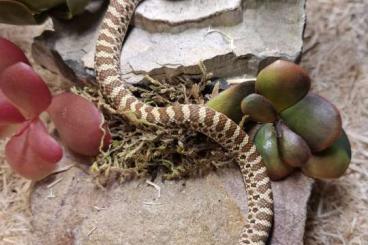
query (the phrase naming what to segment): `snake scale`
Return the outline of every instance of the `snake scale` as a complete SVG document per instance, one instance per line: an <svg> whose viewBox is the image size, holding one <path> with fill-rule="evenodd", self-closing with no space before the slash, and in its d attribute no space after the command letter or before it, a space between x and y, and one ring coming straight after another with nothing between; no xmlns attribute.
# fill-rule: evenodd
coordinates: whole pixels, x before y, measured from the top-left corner
<svg viewBox="0 0 368 245"><path fill-rule="evenodd" d="M242 174L248 197L248 209L247 220L240 237L238 244L265 244L268 238L273 218L273 201L270 180L266 173L266 169L258 152L246 133L235 123L226 116L207 107L193 104L176 105L165 107L152 107L138 100L126 87L125 83L120 76L120 57L122 45L131 19L137 5L143 0L111 0L101 26L96 46L95 67L98 82L104 95L118 112L122 113L127 112L134 113L136 118L154 124L169 127L179 127L188 128L204 134L216 141L225 149L234 155Z"/></svg>

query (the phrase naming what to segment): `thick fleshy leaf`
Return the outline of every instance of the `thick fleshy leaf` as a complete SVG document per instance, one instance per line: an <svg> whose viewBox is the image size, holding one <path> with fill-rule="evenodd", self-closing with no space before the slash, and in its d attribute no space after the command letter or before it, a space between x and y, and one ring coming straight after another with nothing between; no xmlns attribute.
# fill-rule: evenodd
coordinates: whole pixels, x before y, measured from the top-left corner
<svg viewBox="0 0 368 245"><path fill-rule="evenodd" d="M5 150L6 158L11 167L20 175L26 178L34 180L39 180L49 175L56 167L56 163L62 158L63 152L61 146L49 135L45 126L40 120L36 119L34 120L25 122L17 134L12 137L7 144Z"/></svg>
<svg viewBox="0 0 368 245"><path fill-rule="evenodd" d="M37 73L28 65L24 63L20 62L5 69L0 76L0 88L11 103L17 107L26 118L31 119L37 117L39 114L47 109L51 102L51 94L47 86Z"/></svg>
<svg viewBox="0 0 368 245"><path fill-rule="evenodd" d="M269 100L264 97L264 96L257 94L253 93L255 94L251 94L244 98L241 102L241 109L244 114L248 115L254 120L257 122L264 123L268 123L273 122L277 119L277 115L276 111Z"/></svg>
<svg viewBox="0 0 368 245"><path fill-rule="evenodd" d="M291 106L296 103L306 95L310 89L311 83L310 79L307 73L299 66L291 62L282 60L277 60L265 68L258 74L256 83L255 85L257 93L261 94L271 101L274 106L278 112L283 110Z"/></svg>
<svg viewBox="0 0 368 245"><path fill-rule="evenodd" d="M276 131L272 123L267 123L262 126L258 131L255 137L255 144L257 149L261 155L265 165L267 169L268 175L272 180L278 180L282 179L286 177L292 173L294 169L288 165L284 163L280 156L278 148L277 135Z"/></svg>
<svg viewBox="0 0 368 245"><path fill-rule="evenodd" d="M310 177L320 179L332 179L340 177L344 174L350 163L351 159L351 148L349 140L344 130L341 136L333 145L321 152L315 153L309 160L302 169L305 174Z"/></svg>
<svg viewBox="0 0 368 245"><path fill-rule="evenodd" d="M66 4L67 8L64 6L62 6L56 9L56 11L54 11L53 10L52 15L59 18L70 19L76 15L77 15L83 12L85 7L90 1L91 0L64 0L65 4Z"/></svg>
<svg viewBox="0 0 368 245"><path fill-rule="evenodd" d="M4 95L0 89L0 138L4 138L12 135L16 132L20 125L20 123L25 121L25 119L22 115L7 99Z"/></svg>
<svg viewBox="0 0 368 245"><path fill-rule="evenodd" d="M64 93L54 97L48 111L58 131L63 142L74 152L87 156L96 156L100 151L100 146L101 140L104 134L101 128L103 117L101 113L93 103L77 95L70 93ZM104 148L111 143L111 136L107 127L103 126L106 133L103 141Z"/></svg>
<svg viewBox="0 0 368 245"><path fill-rule="evenodd" d="M18 110L18 109L11 104L2 92L0 89L0 126L6 125L10 124L23 122L25 119L22 115Z"/></svg>
<svg viewBox="0 0 368 245"><path fill-rule="evenodd" d="M253 80L248 82L244 82L240 84L235 85L225 90L207 102L207 106L215 110L224 114L234 121L234 122L239 123L241 119L243 114L241 110L241 102L243 98L252 93L254 93L254 84Z"/></svg>
<svg viewBox="0 0 368 245"><path fill-rule="evenodd" d="M39 12L52 8L64 3L66 1L64 0L36 0L38 1L30 0L18 0L16 1L21 2L26 5L31 9Z"/></svg>
<svg viewBox="0 0 368 245"><path fill-rule="evenodd" d="M279 149L281 157L284 161L286 163L291 166L295 167L299 167L304 165L310 157L311 153L310 149L306 142L298 135L291 131L284 123L280 122L277 125L278 139Z"/></svg>
<svg viewBox="0 0 368 245"><path fill-rule="evenodd" d="M342 123L339 111L337 109L332 103L320 96L311 92L296 104L280 113L282 118L288 127L304 139L310 147L313 153L314 152L322 151L330 146L340 137L342 130Z"/></svg>
<svg viewBox="0 0 368 245"><path fill-rule="evenodd" d="M18 62L23 62L29 64L29 62L22 50L15 45L15 44L4 38L0 37L0 74L8 67Z"/></svg>
<svg viewBox="0 0 368 245"><path fill-rule="evenodd" d="M82 12L90 0L0 0L0 22L3 23L19 25L35 24L39 24L43 22L47 17L49 15L60 18L69 19Z"/></svg>

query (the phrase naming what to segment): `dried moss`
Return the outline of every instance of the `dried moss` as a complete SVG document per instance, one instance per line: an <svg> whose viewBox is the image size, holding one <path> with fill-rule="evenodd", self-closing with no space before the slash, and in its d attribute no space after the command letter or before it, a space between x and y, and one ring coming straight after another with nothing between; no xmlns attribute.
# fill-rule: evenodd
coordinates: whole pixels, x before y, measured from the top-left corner
<svg viewBox="0 0 368 245"><path fill-rule="evenodd" d="M170 180L203 175L216 168L227 166L232 162L231 157L223 153L219 146L204 135L186 129L166 128L155 125L148 125L143 122L134 121L129 115L122 116L110 107L96 87L87 87L83 88L74 88L72 91L95 103L102 111L112 133L113 142L108 150L102 152L95 160L91 167L91 171L95 174L101 184L117 179L123 181L143 176L155 178L158 173L162 174L162 178ZM188 103L203 104L211 95L213 89L215 94L219 90L210 79L203 66L201 66L204 74L201 78L196 78L185 76L176 77L168 80L159 81L147 76L144 83L128 88L144 102L153 106L165 106L177 103Z"/></svg>

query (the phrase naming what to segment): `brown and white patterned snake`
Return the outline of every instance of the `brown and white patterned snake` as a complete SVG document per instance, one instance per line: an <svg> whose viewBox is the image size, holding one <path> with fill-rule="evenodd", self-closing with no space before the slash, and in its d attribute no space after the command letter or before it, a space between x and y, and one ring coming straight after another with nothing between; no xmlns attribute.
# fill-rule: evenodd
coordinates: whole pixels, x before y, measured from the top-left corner
<svg viewBox="0 0 368 245"><path fill-rule="evenodd" d="M177 105L166 107L152 107L140 101L125 88L125 83L120 76L120 56L122 45L127 29L136 7L143 0L111 0L109 6L102 23L96 47L95 64L97 79L102 89L104 95L109 100L116 110L122 113L127 112L134 113L137 119L164 126L188 128L204 134L211 138L235 156L243 177L248 197L248 210L247 221L244 227L238 244L265 244L268 238L273 219L273 201L270 180L266 173L266 169L259 154L246 133L235 123L226 116L207 107L193 104Z"/></svg>

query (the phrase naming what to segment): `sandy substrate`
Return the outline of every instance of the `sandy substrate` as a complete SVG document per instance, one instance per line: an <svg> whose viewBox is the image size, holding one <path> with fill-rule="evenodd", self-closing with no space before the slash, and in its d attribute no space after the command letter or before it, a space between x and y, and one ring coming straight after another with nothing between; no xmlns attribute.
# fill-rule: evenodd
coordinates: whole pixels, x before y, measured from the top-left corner
<svg viewBox="0 0 368 245"><path fill-rule="evenodd" d="M305 50L302 62L302 66L308 70L313 80L313 89L333 102L341 111L345 128L353 145L353 160L350 168L345 176L337 180L326 182L317 182L310 202L305 244L368 244L368 77L368 2L364 0L349 1L345 0L310 0L307 5L308 19L305 42ZM0 153L0 244L27 244L27 235L33 231L30 221L30 214L27 208L28 198L32 183L14 175L5 163L4 156ZM38 35L44 27L14 27L0 24L0 36L8 38L17 43L31 58L30 49L32 37ZM60 82L60 78L36 66L37 70L54 86ZM3 141L0 152L3 152Z"/></svg>

